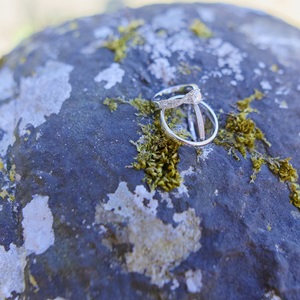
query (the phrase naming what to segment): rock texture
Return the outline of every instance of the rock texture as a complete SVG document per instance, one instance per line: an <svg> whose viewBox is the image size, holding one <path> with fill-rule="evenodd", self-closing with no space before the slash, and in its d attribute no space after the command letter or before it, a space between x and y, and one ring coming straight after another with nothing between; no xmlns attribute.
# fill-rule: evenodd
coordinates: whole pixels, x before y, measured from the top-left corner
<svg viewBox="0 0 300 300"><path fill-rule="evenodd" d="M291 164L300 171L300 88L299 71L300 31L261 12L225 5L192 4L188 5L156 5L135 10L127 9L114 14L82 18L36 34L24 42L2 60L0 72L0 153L1 157L0 238L0 298L19 299L289 299L300 299L300 212L289 201L290 190L264 165L254 184L248 181L253 169L249 159L235 160L222 147L212 144L206 147L198 158L194 149L184 146L179 149L180 160L178 168L183 180L179 188L167 193L162 190L150 191L143 181L144 173L128 167L137 155L136 148L129 142L140 138L139 123L145 121L135 115L136 111L131 105L121 105L113 113L103 103L106 98L121 98L125 101L141 96L148 100L163 87L190 82L200 84L205 100L217 111L231 112L237 100L250 96L256 88L267 96L252 105L261 113L251 116L271 143L268 153L274 157L292 157ZM201 30L191 30L195 18L206 24L205 35L201 36ZM107 42L117 40L121 58L114 62L116 51ZM121 30L133 21L143 19L132 31Z"/></svg>

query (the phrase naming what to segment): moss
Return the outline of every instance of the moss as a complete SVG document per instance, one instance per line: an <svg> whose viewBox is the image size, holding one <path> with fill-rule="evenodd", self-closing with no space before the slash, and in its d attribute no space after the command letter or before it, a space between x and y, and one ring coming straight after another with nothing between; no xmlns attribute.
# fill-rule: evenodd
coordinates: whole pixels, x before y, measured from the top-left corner
<svg viewBox="0 0 300 300"><path fill-rule="evenodd" d="M278 72L279 70L279 68L277 64L273 64L270 68L270 70L274 72Z"/></svg>
<svg viewBox="0 0 300 300"><path fill-rule="evenodd" d="M14 197L15 192L16 182L16 164L10 165L10 163L4 163L4 162L0 157L0 171L2 174L3 178L2 189L0 189L0 198L12 201L15 200L15 195Z"/></svg>
<svg viewBox="0 0 300 300"><path fill-rule="evenodd" d="M266 160L270 170L276 175L277 175L280 181L285 182L295 182L298 178L297 170L294 168L290 162L291 158L279 159L281 158L272 158L270 157Z"/></svg>
<svg viewBox="0 0 300 300"><path fill-rule="evenodd" d="M290 192L291 190L290 196L290 200L292 204L299 208L300 208L300 185L296 183L291 183L290 186Z"/></svg>
<svg viewBox="0 0 300 300"><path fill-rule="evenodd" d="M2 68L6 61L6 57L5 56L1 56L3 57L0 57L0 68Z"/></svg>
<svg viewBox="0 0 300 300"><path fill-rule="evenodd" d="M147 124L139 124L141 136L137 141L130 141L136 147L137 155L131 166L137 170L144 170L145 174L144 180L149 186L151 190L158 188L169 191L179 186L182 179L177 169L177 167L179 160L178 149L182 145L166 136L160 124L159 115L160 117L159 110L160 111L154 103L139 96L137 98L127 101L122 100L122 102L130 105L137 110L136 116L143 117L142 119ZM175 128L179 124L182 117L183 117L182 112L178 109L171 109L166 112L166 117L171 128ZM182 129L178 131L174 129L176 133L183 136L187 133ZM110 109L111 103L115 104L116 100L114 101L105 99ZM118 107L114 104L113 109Z"/></svg>
<svg viewBox="0 0 300 300"><path fill-rule="evenodd" d="M106 98L103 103L104 105L108 106L108 107L110 110L112 112L117 110L119 104L123 104L127 102L124 99L120 98Z"/></svg>
<svg viewBox="0 0 300 300"><path fill-rule="evenodd" d="M9 196L9 194L6 189L4 189L0 191L0 196L3 200L4 199Z"/></svg>
<svg viewBox="0 0 300 300"><path fill-rule="evenodd" d="M138 170L143 169L145 173L145 181L149 186L152 191L158 187L166 191L169 191L179 186L182 179L177 169L177 165L179 161L178 150L181 144L173 140L166 136L160 124L159 115L159 110L153 102L140 98L139 97L128 102L139 111L137 115L150 118L151 123L147 124L140 124L141 131L142 135L139 140L135 142L131 141L136 147L138 154L135 158L136 162L132 163L132 167ZM177 109L167 111L166 116L170 127L174 128L178 124L181 117L181 112ZM185 134L182 132L177 132L177 134Z"/></svg>
<svg viewBox="0 0 300 300"><path fill-rule="evenodd" d="M254 182L257 176L255 175L258 174L261 170L261 166L265 164L265 161L263 157L258 157L254 155L251 158L252 164L252 168L253 172L251 176L250 175L251 181L249 182Z"/></svg>
<svg viewBox="0 0 300 300"><path fill-rule="evenodd" d="M15 180L16 174L16 169L15 171L16 167L16 166L17 165L13 164L10 169L9 172L9 178L11 182L14 182Z"/></svg>
<svg viewBox="0 0 300 300"><path fill-rule="evenodd" d="M261 92L259 90L255 89L255 93L250 96L242 100L237 101L237 106L238 110L242 112L247 114L251 112L257 112L257 110L252 108L250 105L254 100L259 100L263 99L265 95Z"/></svg>
<svg viewBox="0 0 300 300"><path fill-rule="evenodd" d="M178 151L180 144L167 137L161 127L157 112L153 117L153 124L141 125L142 135L138 141L132 142L136 147L138 154L135 159L136 161L132 165L136 170L143 169L145 172L145 181L149 186L151 190L155 189L159 187L165 191L169 191L179 186L182 179L177 169L177 165L179 161Z"/></svg>
<svg viewBox="0 0 300 300"><path fill-rule="evenodd" d="M237 160L241 160L237 153L237 150L245 159L248 152L252 152L256 147L256 143L261 140L265 145L269 146L271 144L265 139L264 135L260 129L256 126L255 122L251 119L247 118L247 114L242 112L237 114L230 114L227 119L226 124L224 129L220 129L219 133L214 142L218 145L225 147L228 151L228 153L233 155Z"/></svg>
<svg viewBox="0 0 300 300"><path fill-rule="evenodd" d="M200 38L206 38L204 39L210 38L213 36L212 32L201 20L197 19L195 19L192 23L190 27L190 29L194 34Z"/></svg>
<svg viewBox="0 0 300 300"><path fill-rule="evenodd" d="M138 35L137 30L138 28L144 24L144 20L135 20L131 22L126 26L121 26L118 28L119 36L118 38L112 38L105 42L104 46L115 53L115 58L113 59L117 62L119 62L125 58L127 54L127 49L128 45L130 42L134 45L140 44L143 42L142 38Z"/></svg>
<svg viewBox="0 0 300 300"><path fill-rule="evenodd" d="M129 104L135 108L138 112L138 114L136 115L147 116L153 114L158 110L157 106L151 101L146 100L141 98L141 95L138 97L129 101Z"/></svg>
<svg viewBox="0 0 300 300"><path fill-rule="evenodd" d="M298 178L297 170L292 165L290 162L291 158L286 158L272 157L268 155L266 149L271 146L265 137L263 132L259 129L255 123L248 115L253 112L257 112L257 110L252 108L250 104L255 100L260 100L265 96L256 89L254 94L244 99L237 102L237 108L238 112L228 114L224 128L220 129L217 137L214 142L228 150L228 153L238 160L240 160L239 152L245 159L248 155L252 163L252 169L253 173L250 177L250 182L254 182L263 165L267 165L270 171L277 176L280 181L289 184L291 192L290 197L291 201L295 206L300 207L300 203L299 199L300 193L297 182Z"/></svg>

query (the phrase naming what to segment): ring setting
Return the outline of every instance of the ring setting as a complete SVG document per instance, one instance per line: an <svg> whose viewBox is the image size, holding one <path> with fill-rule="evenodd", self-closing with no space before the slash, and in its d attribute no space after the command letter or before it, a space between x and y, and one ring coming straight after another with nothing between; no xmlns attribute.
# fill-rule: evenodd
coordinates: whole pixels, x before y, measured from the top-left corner
<svg viewBox="0 0 300 300"><path fill-rule="evenodd" d="M199 88L196 84L186 84L182 85L178 85L164 89L157 93L153 98L153 100L157 105L160 110L160 119L162 127L168 136L179 142L190 146L199 147L204 146L212 142L218 132L218 120L216 115L211 107L203 101L201 92ZM179 135L171 129L166 120L165 114L166 110L179 107L180 106L185 106L187 114L187 126L191 139L188 139ZM207 134L206 126L207 120L211 125L212 129L209 135Z"/></svg>

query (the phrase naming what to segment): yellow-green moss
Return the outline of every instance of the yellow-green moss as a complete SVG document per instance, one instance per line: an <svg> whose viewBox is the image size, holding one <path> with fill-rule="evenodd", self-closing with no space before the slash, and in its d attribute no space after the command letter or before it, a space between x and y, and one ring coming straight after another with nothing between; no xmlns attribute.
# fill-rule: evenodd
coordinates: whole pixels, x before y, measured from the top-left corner
<svg viewBox="0 0 300 300"><path fill-rule="evenodd" d="M133 45L141 44L143 41L141 37L137 32L137 29L144 24L144 20L134 20L131 22L126 26L121 26L118 28L119 36L118 38L112 38L107 41L104 43L104 47L108 48L109 49L115 53L115 58L113 59L117 62L118 62L125 58L127 54L127 48L130 41Z"/></svg>
<svg viewBox="0 0 300 300"><path fill-rule="evenodd" d="M270 70L274 72L278 72L279 70L279 66L277 64L273 64L270 68Z"/></svg>
<svg viewBox="0 0 300 300"><path fill-rule="evenodd" d="M179 161L178 151L180 144L167 137L161 127L157 112L152 118L153 123L145 125L141 125L142 135L138 141L132 142L136 147L138 154L135 159L137 160L132 165L136 170L143 169L145 172L145 181L149 186L151 190L159 187L166 191L169 191L179 186L181 181L181 177L177 169L177 165Z"/></svg>
<svg viewBox="0 0 300 300"><path fill-rule="evenodd" d="M0 189L0 198L12 201L15 200L15 195L14 197L15 192L16 182L16 165L14 164L10 164L4 163L4 162L0 157L0 172L1 172L3 176L4 182L2 186L2 189Z"/></svg>
<svg viewBox="0 0 300 300"><path fill-rule="evenodd" d="M283 159L278 157L272 157L267 154L266 148L272 146L265 137L263 132L260 130L252 119L248 117L249 113L258 112L249 105L255 100L260 100L265 96L256 89L255 93L251 96L237 102L237 113L232 113L228 114L224 128L220 129L217 137L214 142L228 150L228 153L238 160L240 160L239 152L245 159L248 155L252 163L252 168L253 172L250 178L250 182L254 182L263 165L267 165L270 171L274 173L278 177L280 181L288 183L291 191L290 198L292 203L296 206L300 208L300 196L299 185L297 184L298 176L297 171L290 162L291 158L287 158Z"/></svg>
<svg viewBox="0 0 300 300"><path fill-rule="evenodd" d="M120 98L106 98L103 103L105 105L107 105L111 112L116 111L118 107L119 104L123 104L127 102L124 99Z"/></svg>
<svg viewBox="0 0 300 300"><path fill-rule="evenodd" d="M6 61L6 57L5 56L1 56L3 57L0 57L0 68L2 68L2 67Z"/></svg>
<svg viewBox="0 0 300 300"><path fill-rule="evenodd" d="M214 35L213 34L211 30L199 19L195 19L192 23L190 27L190 30L196 35L200 38L206 38L204 39L210 38Z"/></svg>
<svg viewBox="0 0 300 300"><path fill-rule="evenodd" d="M159 110L154 103L139 96L137 98L127 101L122 102L130 105L136 109L137 111L136 115L147 121L147 124L139 124L141 136L137 141L130 141L137 148L137 155L135 158L135 162L132 163L132 167L138 170L144 170L145 174L144 180L149 186L151 190L158 188L169 191L179 186L182 179L177 169L177 165L179 161L178 150L181 144L173 140L166 136L160 124L159 115ZM175 128L182 118L182 112L178 109L171 109L166 113L166 117L171 128ZM186 134L184 130L180 130L175 132L182 136ZM109 103L117 103L110 100Z"/></svg>
<svg viewBox="0 0 300 300"><path fill-rule="evenodd" d="M296 207L300 208L300 185L296 183L291 183L290 186L290 192L291 190L290 197L291 203L295 205Z"/></svg>
<svg viewBox="0 0 300 300"><path fill-rule="evenodd" d="M144 116L148 116L154 114L158 109L156 105L151 101L150 101L143 99L142 98L140 94L139 97L136 98L129 101L129 104L135 108L138 112L137 115Z"/></svg>

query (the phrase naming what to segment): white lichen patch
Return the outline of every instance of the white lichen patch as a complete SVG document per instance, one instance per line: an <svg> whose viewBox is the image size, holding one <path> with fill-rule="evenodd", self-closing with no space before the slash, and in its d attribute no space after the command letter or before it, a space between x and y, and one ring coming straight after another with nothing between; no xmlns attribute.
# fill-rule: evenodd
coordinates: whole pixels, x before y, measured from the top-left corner
<svg viewBox="0 0 300 300"><path fill-rule="evenodd" d="M3 67L5 68L0 69L0 102L3 100L13 97L16 87L16 83L13 76L13 72L7 67Z"/></svg>
<svg viewBox="0 0 300 300"><path fill-rule="evenodd" d="M164 29L168 31L169 32L178 32L178 31L186 26L184 11L182 9L178 8L172 8L167 10L164 14L160 14L157 16L153 18L152 25L153 29L156 30Z"/></svg>
<svg viewBox="0 0 300 300"><path fill-rule="evenodd" d="M103 47L104 43L109 37L113 35L113 31L110 27L104 26L94 30L93 35L94 33L95 40L91 41L88 45L81 49L80 53L87 55L95 53L100 47Z"/></svg>
<svg viewBox="0 0 300 300"><path fill-rule="evenodd" d="M0 154L5 154L7 147L13 143L15 139L13 134L16 126L20 119L22 119L20 126L20 134L24 134L27 124L31 124L34 126L38 126L45 122L45 116L48 116L54 113L59 113L63 102L70 97L71 89L69 82L70 71L74 70L72 66L63 63L52 61L48 61L44 67L38 69L36 75L32 77L21 78L20 87L20 93L19 97L1 106L0 113L0 128L5 131L3 138L0 142Z"/></svg>
<svg viewBox="0 0 300 300"><path fill-rule="evenodd" d="M263 90L271 90L272 89L272 85L266 80L265 80L260 83L260 84Z"/></svg>
<svg viewBox="0 0 300 300"><path fill-rule="evenodd" d="M169 61L165 58L158 58L149 66L149 70L153 76L154 75L156 78L157 79L161 80L165 83L169 83L171 80L175 78L176 67L170 65Z"/></svg>
<svg viewBox="0 0 300 300"><path fill-rule="evenodd" d="M38 255L44 253L50 246L54 245L55 238L53 228L53 218L52 213L48 205L48 196L34 195L30 203L27 204L23 209L23 221L22 221L24 241L24 246L27 252L27 255L34 253Z"/></svg>
<svg viewBox="0 0 300 300"><path fill-rule="evenodd" d="M225 68L231 70L234 74L235 80L238 81L242 81L244 80L244 76L242 75L241 64L243 61L246 54L241 52L238 48L234 47L231 43L227 42L224 42L222 39L218 38L213 38L215 39L211 39L209 44L209 48L212 54L216 56L218 61L218 66L220 69Z"/></svg>
<svg viewBox="0 0 300 300"><path fill-rule="evenodd" d="M267 292L264 296L264 300L281 300L281 297L277 296L279 295L276 295L275 291L271 291Z"/></svg>
<svg viewBox="0 0 300 300"><path fill-rule="evenodd" d="M294 219L299 220L300 220L300 212L298 211L291 211L291 214Z"/></svg>
<svg viewBox="0 0 300 300"><path fill-rule="evenodd" d="M180 172L180 177L181 175L182 180L178 188L173 192L172 193L175 197L176 198L180 198L184 195L189 196L188 189L186 185L184 184L185 180L185 176L186 177L190 175L195 173L195 172L192 166L190 166L189 169L185 170Z"/></svg>
<svg viewBox="0 0 300 300"><path fill-rule="evenodd" d="M147 192L145 188L141 186L136 187L135 192L131 193L128 189L126 182L121 182L114 194L109 194L107 203L98 205L96 211L95 219L96 223L102 223L107 221L126 222L127 224L126 229L122 231L122 235L119 242L121 243L125 240L133 245L133 251L125 254L126 269L130 272L135 272L143 274L151 278L151 282L160 287L172 280L172 270L188 257L191 252L195 252L199 250L201 246L199 241L201 236L200 224L200 220L196 215L194 209L189 209L185 212L174 214L174 221L178 224L175 228L170 224L164 224L161 220L156 217L156 210L157 200L153 199L154 194ZM124 236L126 230L126 239Z"/></svg>
<svg viewBox="0 0 300 300"><path fill-rule="evenodd" d="M189 293L199 293L201 290L203 285L202 282L202 274L201 270L197 270L193 271L194 270L190 270L185 273L187 289Z"/></svg>
<svg viewBox="0 0 300 300"><path fill-rule="evenodd" d="M214 22L216 18L215 14L215 10L210 8L202 7L200 8L198 8L197 11L199 15L201 20L205 22L213 23Z"/></svg>
<svg viewBox="0 0 300 300"><path fill-rule="evenodd" d="M106 82L106 84L104 86L105 89L109 89L116 85L117 83L121 83L125 74L125 72L120 66L120 64L116 63L112 63L111 66L103 70L94 78L95 82Z"/></svg>
<svg viewBox="0 0 300 300"><path fill-rule="evenodd" d="M24 270L26 266L26 252L24 248L17 248L15 244L10 244L10 249L6 252L3 246L0 246L0 299L4 299L8 298L12 296L12 292L21 293L25 290L24 274Z"/></svg>
<svg viewBox="0 0 300 300"><path fill-rule="evenodd" d="M212 153L214 149L214 145L212 144L210 144L202 148L202 152L200 156L199 154L197 157L197 161L203 160L201 161L205 162L209 157L210 153Z"/></svg>
<svg viewBox="0 0 300 300"><path fill-rule="evenodd" d="M286 109L288 109L288 105L286 101L282 100L284 101L281 101L276 98L275 100L275 104L276 102L279 106L279 108Z"/></svg>
<svg viewBox="0 0 300 300"><path fill-rule="evenodd" d="M300 42L298 30L291 28L288 29L279 22L263 17L263 18L252 20L251 23L245 24L239 28L241 32L245 34L252 43L260 48L260 49L265 50L269 49L278 59L281 63L288 66L295 63L289 57L299 57L298 53L300 52Z"/></svg>

